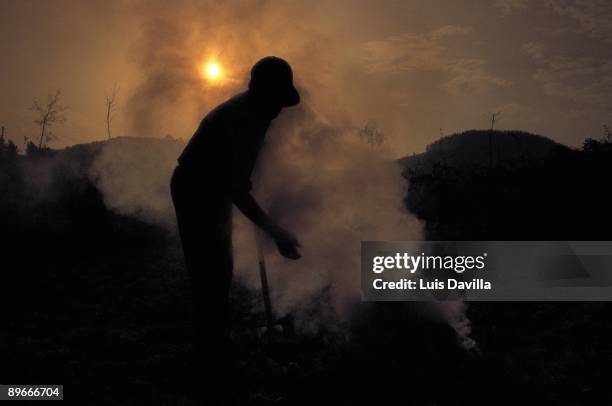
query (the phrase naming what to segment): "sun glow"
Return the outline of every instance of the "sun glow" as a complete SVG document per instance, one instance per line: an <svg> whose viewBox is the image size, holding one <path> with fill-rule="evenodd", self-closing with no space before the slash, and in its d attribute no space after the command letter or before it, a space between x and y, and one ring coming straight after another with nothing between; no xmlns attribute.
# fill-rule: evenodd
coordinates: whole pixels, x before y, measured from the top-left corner
<svg viewBox="0 0 612 406"><path fill-rule="evenodd" d="M223 76L223 71L221 66L218 62L214 61L209 61L204 63L200 67L200 73L202 77L212 83L218 82Z"/></svg>

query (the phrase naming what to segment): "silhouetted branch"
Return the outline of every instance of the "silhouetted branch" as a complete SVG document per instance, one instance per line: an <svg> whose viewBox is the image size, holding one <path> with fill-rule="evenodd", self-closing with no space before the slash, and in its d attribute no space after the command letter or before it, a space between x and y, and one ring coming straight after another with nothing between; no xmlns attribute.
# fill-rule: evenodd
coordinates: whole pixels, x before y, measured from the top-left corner
<svg viewBox="0 0 612 406"><path fill-rule="evenodd" d="M41 131L38 148L46 147L48 141L52 139L53 135L49 129L56 123L62 123L66 121L65 112L67 108L61 104L60 99L61 93L59 89L53 94L49 94L47 98L47 102L43 104L38 98L34 98L30 109L36 113L35 123L41 126Z"/></svg>
<svg viewBox="0 0 612 406"><path fill-rule="evenodd" d="M110 95L106 95L106 116L107 136L110 140L112 136L111 127L115 112L116 112L116 97L118 93L119 88L115 85Z"/></svg>

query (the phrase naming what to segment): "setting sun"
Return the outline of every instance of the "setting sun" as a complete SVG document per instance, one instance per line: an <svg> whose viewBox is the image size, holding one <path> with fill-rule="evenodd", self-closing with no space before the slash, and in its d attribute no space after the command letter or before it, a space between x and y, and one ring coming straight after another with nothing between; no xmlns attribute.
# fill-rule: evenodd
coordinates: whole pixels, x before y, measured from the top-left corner
<svg viewBox="0 0 612 406"><path fill-rule="evenodd" d="M204 78L211 82L215 82L219 81L222 77L223 73L220 64L214 61L210 61L203 64L200 68L200 72L203 78Z"/></svg>

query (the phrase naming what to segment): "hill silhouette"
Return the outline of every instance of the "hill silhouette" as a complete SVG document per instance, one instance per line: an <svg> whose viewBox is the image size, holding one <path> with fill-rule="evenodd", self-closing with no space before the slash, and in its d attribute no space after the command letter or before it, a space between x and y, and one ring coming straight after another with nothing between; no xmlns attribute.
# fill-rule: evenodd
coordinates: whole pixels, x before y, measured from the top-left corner
<svg viewBox="0 0 612 406"><path fill-rule="evenodd" d="M612 217L608 208L612 202L602 194L603 176L611 171L609 153L600 148L574 150L541 136L520 132L469 131L444 138L430 145L425 153L404 158L400 161L409 184L406 202L408 208L427 223L427 239L442 240L594 240L609 238ZM503 147L503 153L497 153L496 145Z"/></svg>
<svg viewBox="0 0 612 406"><path fill-rule="evenodd" d="M528 163L535 163L547 158L551 153L563 151L567 152L571 149L544 136L521 131L471 130L454 134L443 137L427 146L426 152L402 158L399 163L404 167L430 169L434 165L444 165L452 167L478 166L480 167L498 165L515 164L519 162Z"/></svg>

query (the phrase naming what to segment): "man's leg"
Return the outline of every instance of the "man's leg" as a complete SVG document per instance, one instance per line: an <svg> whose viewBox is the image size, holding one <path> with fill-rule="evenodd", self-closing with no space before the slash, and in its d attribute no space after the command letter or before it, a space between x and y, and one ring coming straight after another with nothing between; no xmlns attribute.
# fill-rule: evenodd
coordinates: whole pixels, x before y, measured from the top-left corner
<svg viewBox="0 0 612 406"><path fill-rule="evenodd" d="M195 329L196 369L201 376L195 378L206 391L200 394L209 401L215 399L215 403L209 404L226 404L228 393L225 389L229 381L229 374L232 363L229 338L230 328L230 312L229 293L232 269L231 243L226 237L215 232L203 231L196 240L198 244L198 251L191 244L195 234L187 233L188 247L185 255L191 280L194 304L194 325Z"/></svg>
<svg viewBox="0 0 612 406"><path fill-rule="evenodd" d="M205 399L216 399L216 403L221 404L227 394L222 390L227 381L230 361L229 344L229 315L230 311L229 296L233 265L231 247L231 203L219 200L211 206L210 197L200 198L196 188L192 189L173 178L172 192L186 264L192 287L194 307L193 311L195 332L196 366L195 370L202 375L194 379L198 386L203 385L202 392L197 392Z"/></svg>

